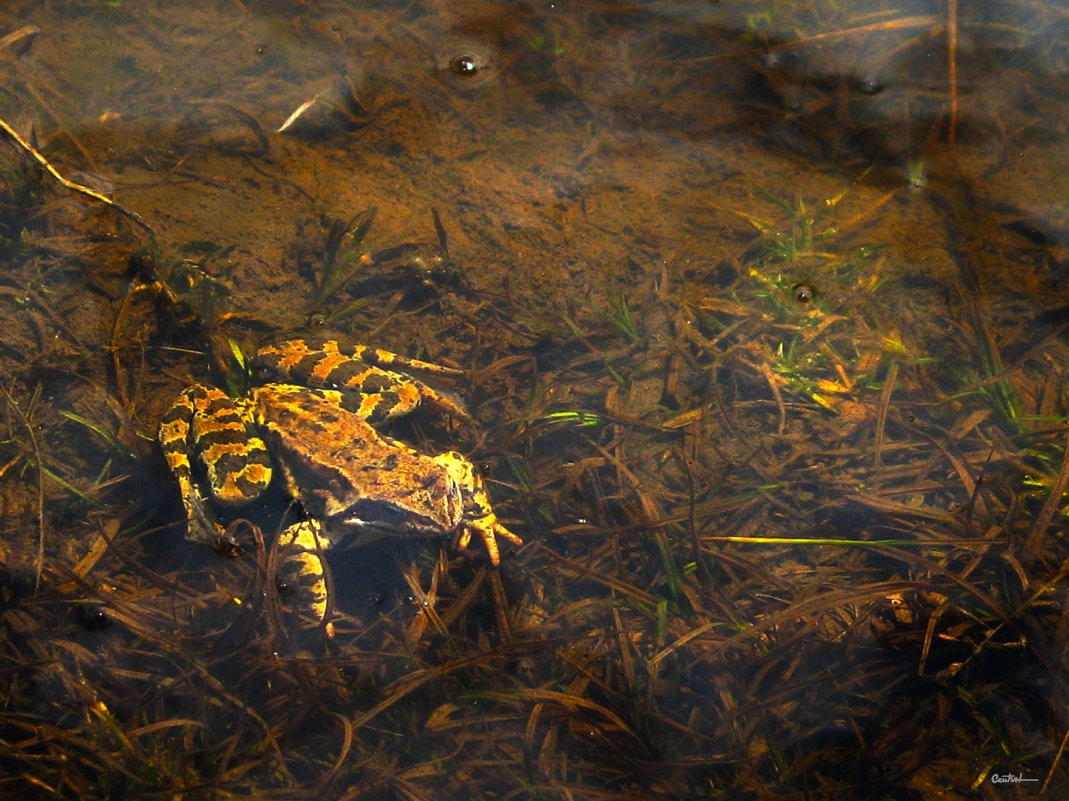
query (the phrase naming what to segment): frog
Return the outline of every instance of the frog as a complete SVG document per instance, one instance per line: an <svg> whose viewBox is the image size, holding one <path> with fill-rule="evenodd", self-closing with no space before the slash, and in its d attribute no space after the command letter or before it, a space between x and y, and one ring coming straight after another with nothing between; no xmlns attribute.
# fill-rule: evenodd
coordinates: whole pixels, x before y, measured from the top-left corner
<svg viewBox="0 0 1069 801"><path fill-rule="evenodd" d="M278 470L287 496L300 509L301 519L279 533L278 543L305 593L305 605L316 622L325 623L330 607L324 552L355 537L363 541L384 537L451 537L462 552L477 536L494 568L500 564L499 538L519 547L523 541L496 518L480 473L467 458L455 450L430 455L384 433L378 426L425 405L449 416L471 421L461 404L398 369L456 377L464 372L361 345L344 348L332 340L313 346L299 339L260 348L253 360L255 376L263 382L237 397L201 383L186 388L162 418L158 437L168 468L177 482L185 514L186 538L233 552L240 546L220 523L219 511L250 506L265 496Z"/></svg>

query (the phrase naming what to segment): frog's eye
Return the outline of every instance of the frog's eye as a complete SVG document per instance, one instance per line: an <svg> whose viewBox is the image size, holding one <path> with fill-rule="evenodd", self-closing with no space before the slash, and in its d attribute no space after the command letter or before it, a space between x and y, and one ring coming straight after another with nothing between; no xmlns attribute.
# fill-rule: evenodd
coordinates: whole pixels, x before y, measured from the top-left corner
<svg viewBox="0 0 1069 801"><path fill-rule="evenodd" d="M408 517L408 513L399 507L389 504L382 504L378 510L377 522L387 526L399 526L403 524Z"/></svg>
<svg viewBox="0 0 1069 801"><path fill-rule="evenodd" d="M382 528L393 529L403 527L410 517L408 513L400 507L390 503L373 501L362 499L351 508L349 515L349 525L365 525Z"/></svg>

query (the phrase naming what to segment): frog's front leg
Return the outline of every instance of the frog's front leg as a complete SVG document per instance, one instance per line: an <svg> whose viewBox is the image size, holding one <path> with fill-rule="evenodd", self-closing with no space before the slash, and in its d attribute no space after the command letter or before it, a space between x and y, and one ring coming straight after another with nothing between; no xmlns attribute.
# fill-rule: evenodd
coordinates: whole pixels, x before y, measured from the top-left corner
<svg viewBox="0 0 1069 801"><path fill-rule="evenodd" d="M458 549L464 550L470 542L473 533L478 534L483 542L491 562L496 567L500 562L500 552L497 537L504 538L514 545L522 547L523 541L499 522L493 511L484 485L473 464L458 452L447 452L434 457L433 460L444 468L459 487L463 503L463 511L460 534L457 544Z"/></svg>
<svg viewBox="0 0 1069 801"><path fill-rule="evenodd" d="M195 385L185 390L164 417L159 428L159 440L167 463L178 483L187 519L187 535L189 539L234 547L210 511L210 501L233 505L247 503L260 495L271 482L271 463L265 444L257 434L249 404L242 399L234 400L218 389ZM194 461L204 468L207 492L203 491L194 471Z"/></svg>

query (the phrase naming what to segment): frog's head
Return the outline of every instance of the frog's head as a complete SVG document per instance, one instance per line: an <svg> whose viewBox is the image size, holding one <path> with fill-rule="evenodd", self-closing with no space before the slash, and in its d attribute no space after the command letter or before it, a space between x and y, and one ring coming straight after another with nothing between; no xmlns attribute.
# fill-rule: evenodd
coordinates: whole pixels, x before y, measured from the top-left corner
<svg viewBox="0 0 1069 801"><path fill-rule="evenodd" d="M450 535L455 532L463 517L463 501L459 485L455 478L446 471L432 471L423 481L408 485L397 485L392 491L356 498L336 519L346 525L368 530L372 533L403 536L433 537Z"/></svg>

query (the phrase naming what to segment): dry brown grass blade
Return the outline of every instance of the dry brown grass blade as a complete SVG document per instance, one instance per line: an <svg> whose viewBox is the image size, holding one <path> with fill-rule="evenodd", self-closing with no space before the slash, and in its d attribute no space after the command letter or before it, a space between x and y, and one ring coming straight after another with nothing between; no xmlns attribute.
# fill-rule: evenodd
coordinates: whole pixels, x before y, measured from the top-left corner
<svg viewBox="0 0 1069 801"><path fill-rule="evenodd" d="M39 590L44 566L45 536L44 507L44 486L45 468L41 461L42 458L34 427L22 409L5 388L0 387L0 392L27 432L33 455L33 463L37 473L36 489L38 534L35 561L35 592Z"/></svg>
<svg viewBox="0 0 1069 801"><path fill-rule="evenodd" d="M12 740L5 749L7 758L17 758L25 754L31 762L46 761L51 758L60 763L77 760L93 766L99 774L107 770L116 775L125 775L131 778L136 778L122 760L102 749L93 748L90 753L80 732L74 731L33 720L23 720L13 716L6 716L5 723L13 729L23 729L31 735L23 740ZM25 773L22 777L27 780L35 780L31 774ZM45 786L43 782L36 780L37 784Z"/></svg>
<svg viewBox="0 0 1069 801"><path fill-rule="evenodd" d="M82 580L110 547L110 540L113 540L119 529L120 523L116 518L104 524L107 530L107 537L99 535L86 554L71 570L74 576Z"/></svg>
<svg viewBox="0 0 1069 801"><path fill-rule="evenodd" d="M438 588L442 561L437 562L431 576L429 589L424 590L421 583L419 567L413 563L402 565L399 555L396 561L411 595L419 609L406 631L406 642L409 648L416 649L422 639L429 624L437 635L443 637L449 637L448 626L439 615L437 608Z"/></svg>
<svg viewBox="0 0 1069 801"><path fill-rule="evenodd" d="M343 741L337 757L328 771L316 783L322 788L327 787L335 778L345 763L346 759L352 748L354 739L354 730L351 721L343 715L336 714L332 716L340 722L343 728Z"/></svg>
<svg viewBox="0 0 1069 801"><path fill-rule="evenodd" d="M785 404L780 389L780 384L784 382L783 378L776 375L767 361L762 361L757 367L757 371L764 377L774 397L779 414L778 432L781 434L785 432L787 425L787 416Z"/></svg>
<svg viewBox="0 0 1069 801"><path fill-rule="evenodd" d="M446 608L439 612L441 622L447 629L453 626L458 619L471 608L479 593L489 571L481 570L476 575L473 580L463 587L460 592Z"/></svg>
<svg viewBox="0 0 1069 801"><path fill-rule="evenodd" d="M124 293L120 302L113 321L110 336L109 349L115 374L115 385L117 389L121 406L125 410L131 410L131 400L129 396L127 377L120 356L123 339L122 330L125 320L129 303L136 292L142 291L142 286ZM166 292L171 291L162 284ZM172 298L172 303L177 301Z"/></svg>
<svg viewBox="0 0 1069 801"><path fill-rule="evenodd" d="M784 626L789 626L799 620L811 620L822 613L851 604L867 603L897 591L909 588L923 588L927 585L922 582L889 581L870 584L855 588L832 590L788 605L763 617L741 631L723 621L714 621L687 633L665 647L651 657L650 664L660 663L677 651L696 640L701 640L702 653L707 658L754 640L758 636ZM704 637L720 627L726 632L723 637Z"/></svg>
<svg viewBox="0 0 1069 801"><path fill-rule="evenodd" d="M514 705L518 703L545 704L552 704L572 713L581 710L593 712L613 725L619 731L625 734L644 747L646 742L612 710L601 704L575 694L539 688L528 688L515 693L506 694L494 692L487 693L486 697L508 705Z"/></svg>
<svg viewBox="0 0 1069 801"><path fill-rule="evenodd" d="M111 533L111 527L98 522L98 534L107 544L111 553L121 560L131 571L149 581L152 585L165 590L176 592L189 593L188 597L194 597L192 591L184 590L171 578L152 570L139 560L130 555L122 548L118 547Z"/></svg>
<svg viewBox="0 0 1069 801"><path fill-rule="evenodd" d="M948 80L949 85L950 109L947 136L947 142L955 142L959 111L958 102L957 56L958 48L958 0L947 0L947 12Z"/></svg>
<svg viewBox="0 0 1069 801"><path fill-rule="evenodd" d="M132 730L128 732L128 736L134 738L170 728L179 727L203 728L204 724L203 722L190 719L174 718L155 722Z"/></svg>
<svg viewBox="0 0 1069 801"><path fill-rule="evenodd" d="M486 660L482 654L457 661L446 665L412 672L394 682L383 691L385 696L381 701L371 708L359 714L354 718L352 723L354 730L362 728L381 713L393 706L428 682L435 680L452 672Z"/></svg>
<svg viewBox="0 0 1069 801"><path fill-rule="evenodd" d="M498 640L503 643L510 643L513 639L511 625L508 615L509 603L507 594L501 580L500 571L483 566L481 571L489 573L489 582L491 593L493 609L498 630Z"/></svg>
<svg viewBox="0 0 1069 801"><path fill-rule="evenodd" d="M832 31L773 46L770 50L793 48L831 39L881 32L919 28L930 28L939 23L939 18L934 15L918 15L860 26Z"/></svg>
<svg viewBox="0 0 1069 801"><path fill-rule="evenodd" d="M1062 738L1057 751L1053 759L1049 770L1040 789L1040 794L1045 793L1057 774L1058 767L1069 743L1069 728L1067 728Z"/></svg>
<svg viewBox="0 0 1069 801"><path fill-rule="evenodd" d="M898 374L898 361L892 358L884 382L884 386L880 399L877 414L875 437L873 448L873 463L875 468L879 469L881 462L881 457L884 441L887 417Z"/></svg>
<svg viewBox="0 0 1069 801"><path fill-rule="evenodd" d="M1064 496L1069 483L1069 425L1067 425L1063 461L1059 474L1051 487L1049 494L1024 544L1024 553L1033 558L1038 558L1042 542L1056 514L1064 502Z"/></svg>
<svg viewBox="0 0 1069 801"><path fill-rule="evenodd" d="M627 583L622 579L616 576L603 573L593 567L564 558L554 554L555 569L561 571L563 575L573 580L586 579L631 596L644 603L652 605L656 605L658 599L654 594ZM597 563L592 559L592 565ZM568 610L562 609L562 614Z"/></svg>

